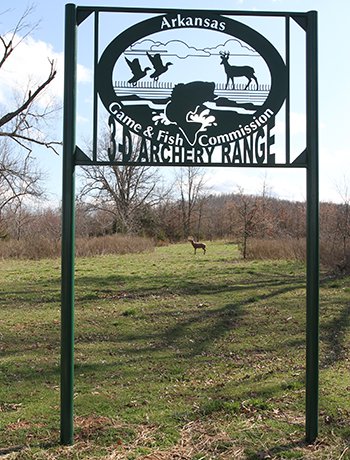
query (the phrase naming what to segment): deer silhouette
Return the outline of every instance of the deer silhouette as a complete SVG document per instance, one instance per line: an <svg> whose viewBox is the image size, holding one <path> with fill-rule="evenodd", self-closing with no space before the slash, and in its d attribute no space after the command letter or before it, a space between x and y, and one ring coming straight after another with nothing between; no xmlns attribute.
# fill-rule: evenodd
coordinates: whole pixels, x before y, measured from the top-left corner
<svg viewBox="0 0 350 460"><path fill-rule="evenodd" d="M230 54L229 52L220 52L221 62L220 64L223 65L227 76L227 80L225 89L227 89L230 79L232 82L232 89L234 89L234 77L246 77L248 80L248 82L244 89L248 88L253 79L256 83L258 90L258 81L254 74L255 70L249 66L234 66L229 64L228 61Z"/></svg>

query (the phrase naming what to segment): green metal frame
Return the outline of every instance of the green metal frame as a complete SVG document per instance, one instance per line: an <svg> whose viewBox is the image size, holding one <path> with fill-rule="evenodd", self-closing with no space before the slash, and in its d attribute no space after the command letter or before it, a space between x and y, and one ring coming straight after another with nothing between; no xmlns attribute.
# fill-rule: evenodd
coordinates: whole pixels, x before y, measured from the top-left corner
<svg viewBox="0 0 350 460"><path fill-rule="evenodd" d="M73 427L74 363L74 276L75 214L75 166L83 164L112 164L114 163L92 161L85 157L83 152L76 146L75 133L76 107L77 28L91 13L95 13L95 46L94 59L96 68L98 58L96 39L96 30L98 30L98 13L103 12L119 12L164 14L178 10L162 9L96 7L78 7L73 4L66 4L65 44L63 152L62 238L61 303L61 443L65 445L73 445ZM229 11L215 11L223 15L246 16L285 17L286 25L286 62L289 70L289 37L290 17L306 31L306 55L307 73L306 77L307 145L298 163L287 166L292 167L306 167L307 187L307 275L306 316L306 415L305 434L307 442L314 442L318 435L319 349L319 242L318 151L318 91L317 62L317 11L305 13ZM290 107L289 102L289 76L288 79L288 93L286 101L286 122L288 134L286 138L286 157L289 158L290 145L289 140ZM94 84L94 130L97 124L97 98L95 77ZM274 165L274 167L283 167L283 165ZM194 10L185 10L189 13Z"/></svg>

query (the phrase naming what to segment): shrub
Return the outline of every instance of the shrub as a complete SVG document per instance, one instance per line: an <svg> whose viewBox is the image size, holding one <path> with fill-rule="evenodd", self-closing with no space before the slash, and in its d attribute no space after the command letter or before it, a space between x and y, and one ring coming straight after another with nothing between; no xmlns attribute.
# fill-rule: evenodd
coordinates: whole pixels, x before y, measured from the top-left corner
<svg viewBox="0 0 350 460"><path fill-rule="evenodd" d="M247 251L247 259L279 259L306 260L306 244L305 239L288 238L282 239L260 239L252 238L248 240Z"/></svg>
<svg viewBox="0 0 350 460"><path fill-rule="evenodd" d="M108 236L88 238L76 238L76 256L81 257L86 257L107 254L118 254L137 253L154 250L154 243L151 239L142 237L125 235L108 235ZM61 251L61 245L60 241L38 236L30 239L0 241L0 258L7 259L29 259L36 260L46 258L53 258L60 257Z"/></svg>
<svg viewBox="0 0 350 460"><path fill-rule="evenodd" d="M97 255L112 254L116 254L139 253L149 251L153 251L155 246L153 240L144 237L125 235L108 235L102 237L82 238L78 238L76 242L76 255L82 257L87 257Z"/></svg>
<svg viewBox="0 0 350 460"><path fill-rule="evenodd" d="M12 239L0 242L0 257L4 259L29 259L36 260L44 258L51 258L58 257L60 253L60 248L61 246L59 241L43 237L37 237L37 236L30 239L12 240Z"/></svg>
<svg viewBox="0 0 350 460"><path fill-rule="evenodd" d="M252 238L248 240L247 255L247 259L284 259L306 261L306 239L287 238L283 239L256 239ZM344 250L341 244L332 244L328 241L320 240L320 265L326 270L335 274L343 274L350 273L350 249Z"/></svg>
<svg viewBox="0 0 350 460"><path fill-rule="evenodd" d="M344 249L341 244L332 244L321 241L320 248L320 260L322 265L327 269L335 274L343 274L350 273L350 248Z"/></svg>

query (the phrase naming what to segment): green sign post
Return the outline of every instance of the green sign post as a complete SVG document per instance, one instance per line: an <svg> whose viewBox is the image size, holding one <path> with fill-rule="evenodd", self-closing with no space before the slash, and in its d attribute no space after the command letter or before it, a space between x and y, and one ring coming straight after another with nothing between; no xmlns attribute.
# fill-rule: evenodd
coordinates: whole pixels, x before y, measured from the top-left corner
<svg viewBox="0 0 350 460"><path fill-rule="evenodd" d="M319 370L319 181L318 148L318 95L317 56L317 13L313 11L308 13L306 18L308 30L306 43L307 57L307 150L308 157L307 176L307 299L306 306L307 310L306 335L306 440L313 443L318 434L318 402Z"/></svg>
<svg viewBox="0 0 350 460"><path fill-rule="evenodd" d="M61 444L73 444L74 338L74 239L75 190L74 179L76 166L106 166L119 165L258 167L306 168L307 188L307 275L306 342L306 441L313 442L318 437L319 257L318 139L317 36L317 13L313 11L306 13L186 10L98 7L82 7L66 4L63 162L62 272L61 345ZM76 143L76 102L77 34L78 25L93 16L93 56L94 60L92 154L88 156ZM291 24L305 32L306 54L306 148L293 157L291 148L290 125L291 104L290 71ZM112 13L134 16L144 15L145 19L120 32L100 54L100 16ZM283 21L284 31L283 55L260 33L238 19L257 17ZM108 157L102 157L97 147L99 113L103 109L109 129ZM276 119L282 111L285 128L282 140L279 132L275 131Z"/></svg>
<svg viewBox="0 0 350 460"><path fill-rule="evenodd" d="M76 6L69 3L66 7L65 52L64 99L64 108L63 121L64 125L63 144L63 184L62 207L62 252L61 275L61 444L73 444L73 404L74 382L74 275L75 233L75 164L74 160L75 150L76 84L76 57L77 51L76 34Z"/></svg>

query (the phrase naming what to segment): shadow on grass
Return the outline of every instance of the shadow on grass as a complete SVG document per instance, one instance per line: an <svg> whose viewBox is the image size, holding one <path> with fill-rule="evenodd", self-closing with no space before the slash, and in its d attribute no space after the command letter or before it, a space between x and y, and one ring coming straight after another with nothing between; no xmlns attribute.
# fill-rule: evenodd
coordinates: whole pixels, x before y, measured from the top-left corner
<svg viewBox="0 0 350 460"><path fill-rule="evenodd" d="M305 287L305 276L280 276L277 278L267 278L265 273L254 272L254 279L248 281L246 278L240 279L236 279L234 284L229 285L226 283L208 282L204 279L199 283L197 279L194 283L186 274L178 274L166 275L158 274L143 276L129 275L121 277L117 277L113 275L100 277L83 276L76 281L77 301L85 300L93 300L101 298L101 291L104 298L118 298L118 293L122 292L131 298L146 298L153 295L172 294L183 295L210 294L222 292L227 292L242 291L252 289L276 287L285 285L296 289ZM81 292L84 286L88 286L90 291L92 291L87 299L85 294ZM111 288L108 292L101 290L101 280L103 280L103 285ZM246 276L243 272L242 276Z"/></svg>
<svg viewBox="0 0 350 460"><path fill-rule="evenodd" d="M251 450L247 452L247 460L267 459L272 458L284 459L285 458L298 458L301 460L305 458L304 453L301 449L305 449L310 445L304 440L299 440L295 441L292 441L288 443L279 445L263 451L258 451L252 452ZM290 454L291 456L286 457L285 454ZM300 452L294 450L296 449L300 449Z"/></svg>
<svg viewBox="0 0 350 460"><path fill-rule="evenodd" d="M324 324L321 330L321 339L326 345L326 349L320 366L328 367L344 358L348 351L344 345L345 337L350 325L350 303L345 304L336 317L326 324Z"/></svg>
<svg viewBox="0 0 350 460"><path fill-rule="evenodd" d="M244 307L254 303L281 295L300 288L299 284L294 286L286 287L258 296L253 296L235 303L229 303L219 309L214 310L210 309L198 315L194 315L188 319L178 321L175 325L169 328L165 331L161 340L164 346L177 346L181 338L186 335L186 331L190 330L192 325L198 327L198 323L204 324L197 340L192 343L187 352L188 357L201 354L216 340L220 338L224 335L231 329L239 326L239 321L246 313ZM211 320L207 326L204 325L207 319ZM229 287L228 291L232 291Z"/></svg>
<svg viewBox="0 0 350 460"><path fill-rule="evenodd" d="M129 320L135 322L136 328L128 327L131 332L115 329L115 333L109 331L105 333L93 332L77 333L77 343L89 343L94 341L127 344L134 344L133 348L122 351L132 355L137 355L145 352L154 353L162 349L169 351L176 355L175 351L180 352L182 357L191 357L200 355L204 352L216 341L233 329L240 327L240 322L247 312L245 307L258 303L263 300L271 299L304 287L299 277L289 284L284 280L268 280L260 285L270 287L270 292L253 295L239 301L227 303L219 308L194 307L189 311L182 311L180 315L177 311L145 311L144 316L148 323L140 331L137 326L137 313L130 315ZM190 295L197 294L197 288L201 294L209 293L222 292L228 293L256 288L260 283L248 283L244 285L229 286L221 284L213 284L202 289L197 286L182 286L177 292L181 291L181 295ZM142 291L143 296L154 295L160 291L149 288L149 292ZM134 290L133 294L137 296L139 292ZM280 288L271 290L271 286ZM118 319L114 324L118 327ZM152 319L154 324L149 324Z"/></svg>
<svg viewBox="0 0 350 460"><path fill-rule="evenodd" d="M7 456L13 454L19 453L28 449L37 448L44 449L48 449L60 447L60 443L58 441L56 442L42 442L38 441L40 442L31 442L30 444L13 446L6 447L4 448L0 448L0 457L3 456Z"/></svg>
<svg viewBox="0 0 350 460"><path fill-rule="evenodd" d="M302 287L306 279L302 276L269 277L269 274L240 267L238 271L229 272L229 276L235 277L235 284L215 283L208 282L203 278L203 282L191 281L188 273L169 273L165 274L159 273L140 275L135 274L127 275L108 275L102 274L98 276L77 276L75 282L76 302L91 301L102 299L117 299L124 294L130 298L146 298L153 295L161 295L172 294L183 295L210 294L222 292L231 292L248 290L253 287L257 289L282 286L286 284L297 283ZM25 289L12 286L2 293L2 304L7 308L21 308L34 305L39 309L41 304L56 303L60 301L60 280L56 278L51 280L45 280L44 287L39 284L27 286ZM246 279L247 274L255 276L253 280Z"/></svg>
<svg viewBox="0 0 350 460"><path fill-rule="evenodd" d="M5 448L0 448L0 456L3 456L8 455L13 453L17 453L22 451L28 447L29 446L20 445L22 446L13 446Z"/></svg>
<svg viewBox="0 0 350 460"><path fill-rule="evenodd" d="M173 293L186 296L201 294L247 292L247 296L243 299L227 303L219 308L193 307L190 311L184 310L179 316L175 310L154 311L150 310L145 313L147 322L142 329L128 325L126 330L118 329L119 316L115 318L115 328L111 327L110 322L105 325L106 330L102 330L99 324L91 329L82 331L77 327L76 338L77 345L96 342L108 344L109 352L131 357L147 353L154 357L158 356L160 350L163 350L175 359L178 354L183 358L191 358L206 352L214 342L218 340L234 329L238 328L247 312L246 308L263 300L271 299L304 287L304 276L287 276L262 279L263 275L257 275L258 281L238 280L235 284L229 285L217 283L199 285L188 281L184 282L183 278L175 277L170 288ZM10 345L3 349L2 354L19 354L29 350L38 356L43 351L57 354L60 340L59 333L59 325L50 329L40 329L37 334L31 333L24 336L18 333L11 337ZM104 299L114 298L119 295L112 288L111 278L114 282L119 279L112 276L104 280L109 289L102 289L98 278L84 277L79 280L82 285L87 283L90 287L96 288L96 296L103 295ZM159 286L155 286L158 276L154 275L150 280L151 287L133 287L128 293L132 298L140 296L156 296L164 289L159 290ZM22 366L12 371L16 378L38 379L39 374L29 367L25 370ZM248 291L266 287L266 292L256 295L248 295ZM45 372L49 376L57 373L57 367ZM113 343L120 345L115 351L111 346ZM135 317L131 316L126 321L135 321ZM127 282L128 277L123 277L123 282ZM33 364L40 367L40 364Z"/></svg>
<svg viewBox="0 0 350 460"><path fill-rule="evenodd" d="M299 283L277 289L270 292L244 299L237 302L228 303L220 308L197 309L187 312L184 319L172 315L172 312L162 312L166 321L157 327L156 321L160 319L160 312L155 312L156 317L154 326L149 324L141 330L121 331L116 328L115 332L107 331L89 331L76 333L76 344L100 343L106 343L109 354L123 357L124 365L130 359L144 361L143 353L147 353L152 359L157 359L161 350L168 354L168 359L177 359L179 355L184 359L202 355L210 348L213 342L217 341L233 329L240 327L240 323L247 312L244 308L251 304L281 295L300 288ZM22 366L7 372L9 378L32 380L49 380L59 373L59 366L45 366L45 371L35 372L36 367L41 368L43 364L35 364L34 367ZM23 337L14 338L12 343L13 353L18 345L18 353L23 350ZM41 338L41 347L34 351L39 355L49 342ZM51 352L56 352L58 356L59 338L58 334L55 338L54 351L51 344ZM106 363L95 367L96 371L116 365ZM33 336L29 343L37 344L38 338ZM85 367L84 363L76 363L79 368ZM112 343L118 345L117 349L113 349ZM131 317L127 319L133 322L135 318ZM285 343L286 348L290 347L289 343ZM302 342L295 342L295 347ZM29 350L28 345L26 341L26 349ZM11 350L3 351L8 354ZM230 287L226 287L229 292Z"/></svg>

